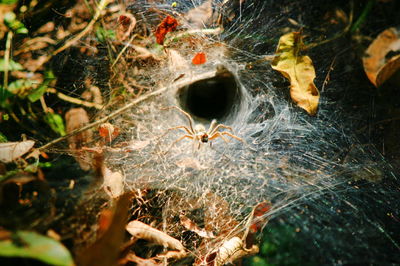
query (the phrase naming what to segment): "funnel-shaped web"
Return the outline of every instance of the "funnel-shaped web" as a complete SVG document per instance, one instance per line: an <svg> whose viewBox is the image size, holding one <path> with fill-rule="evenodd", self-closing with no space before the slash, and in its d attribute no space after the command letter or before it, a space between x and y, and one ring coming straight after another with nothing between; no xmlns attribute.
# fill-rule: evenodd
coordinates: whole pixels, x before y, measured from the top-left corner
<svg viewBox="0 0 400 266"><path fill-rule="evenodd" d="M207 62L200 66L188 64L186 68L172 69L165 65L158 69L151 68L143 75L157 83L170 88L167 92L138 106L116 124L127 131L133 148L129 154L111 154L106 163L125 172L128 189L147 189L149 202L133 206L135 218L149 224L157 220L156 226L185 243L198 256L206 246L218 242L219 238L243 232L251 209L260 202L269 202L273 208L265 215L270 221L266 228L284 228L296 234L295 238L308 244L300 245L305 254L313 252L313 261L327 264L362 262L367 259L358 255L368 253L367 261L390 261L390 255L381 254L379 249L369 251L371 238L392 251L399 247L389 228L383 228L386 216L368 209L386 208L384 212L395 212L395 207L383 202L393 203L393 190L399 184L391 169L371 145L361 145L352 132L353 120L342 111L342 99L331 95L340 95L347 90L344 73L340 79L332 79L322 95L318 115L312 118L290 101L287 83L277 73L272 71L267 60L249 68L248 62L253 62L274 51L281 29L286 25L288 16L305 15L313 12L308 1L287 1L279 4L272 1L245 1L234 9L236 16L228 25L222 35L217 37L202 35L202 47L207 55ZM164 109L170 106L179 106L191 115L195 123L201 123L207 128L212 119L232 128L233 133L244 140L229 139L228 144L218 137L211 144L200 145L187 138L171 146L177 139L186 134L184 129L167 130L177 126L189 126L187 117L175 109ZM183 214L216 237L206 241L181 225L179 217ZM330 65L333 54L314 54L318 76L324 66ZM183 59L190 63L194 52L183 44L179 52ZM200 1L177 1L179 10L184 11ZM221 53L216 43L224 44L228 53ZM168 11L171 6L161 6ZM372 179L380 184L369 183Z"/></svg>

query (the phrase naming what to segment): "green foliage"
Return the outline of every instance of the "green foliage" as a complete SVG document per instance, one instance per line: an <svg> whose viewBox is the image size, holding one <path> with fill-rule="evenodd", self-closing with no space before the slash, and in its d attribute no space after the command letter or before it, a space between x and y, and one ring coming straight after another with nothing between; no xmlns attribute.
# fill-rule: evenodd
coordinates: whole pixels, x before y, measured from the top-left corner
<svg viewBox="0 0 400 266"><path fill-rule="evenodd" d="M49 125L52 130L62 136L66 135L63 119L60 115L52 113L47 113L44 118L44 121Z"/></svg>
<svg viewBox="0 0 400 266"><path fill-rule="evenodd" d="M107 30L101 27L98 27L96 31L96 36L99 41L100 42L104 42L108 39L113 40L116 38L116 35L114 30Z"/></svg>
<svg viewBox="0 0 400 266"><path fill-rule="evenodd" d="M1 0L0 3L3 4L13 4L18 2L18 0Z"/></svg>
<svg viewBox="0 0 400 266"><path fill-rule="evenodd" d="M45 79L43 83L37 88L31 92L28 96L28 99L32 102L34 102L40 99L40 98L46 91L50 82L56 79L52 71L47 71L45 74Z"/></svg>
<svg viewBox="0 0 400 266"><path fill-rule="evenodd" d="M263 233L259 254L250 258L245 260L245 265L258 266L285 265L313 265L310 262L306 263L301 259L302 244L297 235L295 228L289 226L281 225L275 225L266 228Z"/></svg>
<svg viewBox="0 0 400 266"><path fill-rule="evenodd" d="M4 143L8 141L6 136L0 132L0 143Z"/></svg>
<svg viewBox="0 0 400 266"><path fill-rule="evenodd" d="M8 68L8 71L22 70L23 69L22 65L12 60L9 60L7 70ZM0 71L3 72L5 71L5 60L2 58L0 58Z"/></svg>
<svg viewBox="0 0 400 266"><path fill-rule="evenodd" d="M9 257L20 257L36 259L48 264L53 265L67 266L74 265L72 257L68 250L60 243L57 241L48 237L43 236L34 232L22 231L18 231L12 235L10 239L0 241L0 256Z"/></svg>
<svg viewBox="0 0 400 266"><path fill-rule="evenodd" d="M26 34L28 33L28 29L25 26L21 21L17 20L16 15L14 12L7 12L4 16L4 21L7 26L14 32L18 34Z"/></svg>
<svg viewBox="0 0 400 266"><path fill-rule="evenodd" d="M33 83L31 80L25 79L19 79L17 80L12 82L8 85L7 90L11 93L15 95L20 95L18 96L22 97L28 93L29 89L31 89L33 85Z"/></svg>

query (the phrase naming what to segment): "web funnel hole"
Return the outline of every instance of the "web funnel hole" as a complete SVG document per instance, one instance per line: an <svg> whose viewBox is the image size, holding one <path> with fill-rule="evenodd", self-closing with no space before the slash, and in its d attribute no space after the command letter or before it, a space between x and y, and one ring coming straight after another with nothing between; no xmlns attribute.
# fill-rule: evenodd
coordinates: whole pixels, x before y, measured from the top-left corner
<svg viewBox="0 0 400 266"><path fill-rule="evenodd" d="M240 87L233 73L226 70L224 72L213 77L196 81L191 84L178 89L177 96L179 105L186 111L196 120L207 121L211 121L212 119L216 119L221 122L227 121L228 119L236 114L237 106L240 105L242 95L240 91Z"/></svg>

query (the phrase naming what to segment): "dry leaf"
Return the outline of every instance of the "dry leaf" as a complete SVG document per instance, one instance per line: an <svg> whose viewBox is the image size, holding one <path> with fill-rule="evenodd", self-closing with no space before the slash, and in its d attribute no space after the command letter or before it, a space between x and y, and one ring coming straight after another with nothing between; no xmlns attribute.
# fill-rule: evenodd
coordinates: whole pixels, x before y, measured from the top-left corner
<svg viewBox="0 0 400 266"><path fill-rule="evenodd" d="M167 33L173 31L177 28L178 24L177 20L171 16L167 16L158 26L155 33L157 43L161 45L163 45L165 36Z"/></svg>
<svg viewBox="0 0 400 266"><path fill-rule="evenodd" d="M200 237L207 238L215 238L215 236L213 233L213 232L206 231L206 230L201 228L195 223L187 217L184 215L182 214L178 217L180 218L180 222L186 229L194 232L200 236Z"/></svg>
<svg viewBox="0 0 400 266"><path fill-rule="evenodd" d="M168 49L168 67L171 72L174 73L182 71L187 71L189 68L187 61L185 60L179 52L173 49Z"/></svg>
<svg viewBox="0 0 400 266"><path fill-rule="evenodd" d="M163 246L172 249L180 251L184 251L184 247L180 241L170 236L165 233L139 221L130 221L126 227L126 230L134 237L139 239L143 239Z"/></svg>
<svg viewBox="0 0 400 266"><path fill-rule="evenodd" d="M110 142L116 138L119 134L119 129L111 124L109 123L104 123L100 125L98 130L99 132L99 134L105 141Z"/></svg>
<svg viewBox="0 0 400 266"><path fill-rule="evenodd" d="M131 45L131 47L139 54L134 57L136 59L144 59L142 60L149 59L153 59L157 61L160 61L160 58L156 55L147 49L147 48L136 45Z"/></svg>
<svg viewBox="0 0 400 266"><path fill-rule="evenodd" d="M28 141L16 142L0 143L0 161L3 162L8 163L20 157L26 153L33 147L35 142L31 140L26 140Z"/></svg>
<svg viewBox="0 0 400 266"><path fill-rule="evenodd" d="M381 33L371 44L366 51L366 55L363 57L363 61L364 69L370 81L377 87L381 86L385 81L389 79L392 75L400 69L400 55L398 54L388 59L387 56L390 52L400 52L400 32L394 28L389 28Z"/></svg>
<svg viewBox="0 0 400 266"><path fill-rule="evenodd" d="M116 30L116 35L118 40L121 41L125 41L129 36L132 32L136 25L136 20L134 16L132 14L128 13L123 13L125 14L121 14L118 19L118 26Z"/></svg>
<svg viewBox="0 0 400 266"><path fill-rule="evenodd" d="M104 178L103 187L106 193L112 198L116 198L123 194L124 192L124 181L125 179L123 175L119 172L113 172L109 169L105 167L104 174Z"/></svg>
<svg viewBox="0 0 400 266"><path fill-rule="evenodd" d="M93 243L88 247L82 250L77 254L76 259L77 265L86 266L92 265L101 266L118 265L117 263L120 258L121 252L120 248L123 244L125 236L125 225L128 218L128 213L130 202L130 194L125 194L118 199L113 210L112 209L113 214L109 225L105 232Z"/></svg>
<svg viewBox="0 0 400 266"><path fill-rule="evenodd" d="M185 14L185 18L188 22L190 28L199 29L205 28L206 26L212 22L213 11L212 6L212 0L207 0L209 1L206 1L201 5L188 11L186 15Z"/></svg>
<svg viewBox="0 0 400 266"><path fill-rule="evenodd" d="M205 262L207 265L220 266L224 265L228 263L232 263L236 260L245 256L253 255L259 252L258 246L254 245L249 249L246 249L242 240L238 237L233 237L222 244L218 249L218 250L208 255Z"/></svg>
<svg viewBox="0 0 400 266"><path fill-rule="evenodd" d="M309 57L300 55L300 52L304 45L302 41L301 33L297 32L293 32L281 36L276 53L277 55L272 63L272 68L278 71L289 80L291 84L290 89L290 94L293 101L300 107L307 111L311 115L315 115L317 111L319 100L319 93L314 83L315 76L315 72L312 61Z"/></svg>
<svg viewBox="0 0 400 266"><path fill-rule="evenodd" d="M92 158L90 154L86 152L81 149L85 144L92 141L92 136L93 134L91 130L87 130L82 132L68 138L69 147L72 151L73 156L79 164L82 169L86 171L91 168L91 164ZM66 126L66 130L67 134L88 124L89 122L89 118L86 111L82 108L71 108L65 115Z"/></svg>
<svg viewBox="0 0 400 266"><path fill-rule="evenodd" d="M194 65L198 65L203 64L206 62L206 57L205 53L201 52L198 53L193 57L192 62Z"/></svg>

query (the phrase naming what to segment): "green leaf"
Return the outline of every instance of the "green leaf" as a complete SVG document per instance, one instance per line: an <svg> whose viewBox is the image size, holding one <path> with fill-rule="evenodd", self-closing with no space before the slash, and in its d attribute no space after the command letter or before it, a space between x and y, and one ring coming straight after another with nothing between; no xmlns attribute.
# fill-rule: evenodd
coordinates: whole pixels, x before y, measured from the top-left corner
<svg viewBox="0 0 400 266"><path fill-rule="evenodd" d="M0 241L0 256L11 257L20 257L36 259L51 265L70 266L74 265L72 257L69 251L59 242L55 240L48 237L43 236L34 232L24 231L17 231L11 238L6 240Z"/></svg>
<svg viewBox="0 0 400 266"><path fill-rule="evenodd" d="M40 98L46 91L48 87L49 83L55 79L55 77L52 71L47 71L45 74L45 79L43 83L39 87L34 90L28 95L28 99L32 102L34 102L40 99Z"/></svg>
<svg viewBox="0 0 400 266"><path fill-rule="evenodd" d="M60 115L51 113L47 113L44 118L45 122L49 125L52 130L62 136L66 135L63 119Z"/></svg>
<svg viewBox="0 0 400 266"><path fill-rule="evenodd" d="M48 88L46 84L43 84L34 90L27 96L30 101L33 102L34 102L40 99L41 96L46 92L47 88Z"/></svg>
<svg viewBox="0 0 400 266"><path fill-rule="evenodd" d="M23 70L23 69L22 65L12 60L9 60L8 65L8 71ZM3 72L5 71L5 60L2 58L0 58L0 71Z"/></svg>
<svg viewBox="0 0 400 266"><path fill-rule="evenodd" d="M8 141L6 136L0 132L0 143L4 143Z"/></svg>
<svg viewBox="0 0 400 266"><path fill-rule="evenodd" d="M17 0L1 0L0 3L3 4L13 4L19 1Z"/></svg>
<svg viewBox="0 0 400 266"><path fill-rule="evenodd" d="M116 35L114 31L112 30L107 30L101 27L99 27L96 31L96 35L97 39L101 42L103 42L108 39L114 40L116 37Z"/></svg>
<svg viewBox="0 0 400 266"><path fill-rule="evenodd" d="M11 12L7 12L4 16L4 21L7 26L13 31L16 33L20 33L24 34L28 33L28 31L24 24L20 21L16 19L16 17L15 13Z"/></svg>
<svg viewBox="0 0 400 266"><path fill-rule="evenodd" d="M7 90L11 93L17 95L23 95L26 90L32 88L33 84L33 82L29 80L25 79L19 79L17 80L12 82L8 85Z"/></svg>

